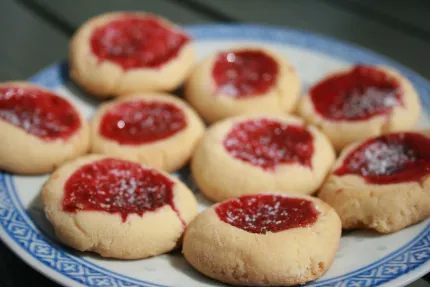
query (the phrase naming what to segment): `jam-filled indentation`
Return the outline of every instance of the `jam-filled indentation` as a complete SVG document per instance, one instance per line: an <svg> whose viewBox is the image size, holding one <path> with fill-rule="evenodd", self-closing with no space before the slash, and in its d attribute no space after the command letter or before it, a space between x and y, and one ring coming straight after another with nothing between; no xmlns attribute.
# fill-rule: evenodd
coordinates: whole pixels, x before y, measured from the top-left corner
<svg viewBox="0 0 430 287"><path fill-rule="evenodd" d="M154 101L134 100L117 104L106 111L101 120L99 128L100 134L104 137L122 144L133 145L145 144L165 139L174 135L186 128L187 124L186 117L182 109L171 103L166 102Z"/></svg>
<svg viewBox="0 0 430 287"><path fill-rule="evenodd" d="M312 167L312 158L314 150L312 134L303 126L299 125L283 123L279 121L268 119L257 119L238 123L234 125L223 141L223 145L230 155L238 159L260 167L266 170L274 170L278 164L290 164L297 163L307 167Z"/></svg>
<svg viewBox="0 0 430 287"><path fill-rule="evenodd" d="M217 94L221 94L237 98L247 98L255 96L260 96L268 92L275 85L279 71L278 64L275 59L262 51L252 50L235 51L225 52L218 54L213 67L212 76L215 81L216 85Z"/></svg>
<svg viewBox="0 0 430 287"><path fill-rule="evenodd" d="M110 21L105 24L95 28L90 38L90 44L92 52L101 61L109 61L121 66L124 70L140 68L156 68L160 67L177 56L180 50L190 39L187 35L168 26L159 19L152 16L140 16L132 14L125 14L124 16Z"/></svg>
<svg viewBox="0 0 430 287"><path fill-rule="evenodd" d="M63 210L68 212L87 211L102 211L121 215L124 222L130 214L136 214L142 216L145 212L154 211L166 205L170 205L173 210L177 213L182 222L183 222L174 204L174 196L173 191L175 183L164 175L150 168L144 168L140 164L122 160L109 158L100 160L84 165L72 174L65 184L64 188L65 192L63 202Z"/></svg>
<svg viewBox="0 0 430 287"><path fill-rule="evenodd" d="M81 125L81 121L78 112L68 101L52 92L32 87L10 86L0 87L0 119L22 129L26 132L45 140L67 139L77 131Z"/></svg>
<svg viewBox="0 0 430 287"><path fill-rule="evenodd" d="M403 92L398 80L379 69L369 66L358 65L348 72L332 76L312 87L309 92L310 97L316 112L325 118L336 121L354 121L365 120L375 116L389 114L394 106L403 105Z"/></svg>
<svg viewBox="0 0 430 287"><path fill-rule="evenodd" d="M334 174L340 176L351 174L363 177L368 183L379 184L392 184L406 182L419 181L424 177L430 175L430 138L418 133L407 132L405 133L394 133L380 136L366 141L351 152L347 156L340 167L335 170Z"/></svg>
<svg viewBox="0 0 430 287"><path fill-rule="evenodd" d="M313 202L305 199L299 198L288 197L280 195L264 194L247 195L221 203L215 209L218 216L222 221L236 227L251 233L264 234L268 232L274 233L294 228L312 226L317 220L319 213Z"/></svg>

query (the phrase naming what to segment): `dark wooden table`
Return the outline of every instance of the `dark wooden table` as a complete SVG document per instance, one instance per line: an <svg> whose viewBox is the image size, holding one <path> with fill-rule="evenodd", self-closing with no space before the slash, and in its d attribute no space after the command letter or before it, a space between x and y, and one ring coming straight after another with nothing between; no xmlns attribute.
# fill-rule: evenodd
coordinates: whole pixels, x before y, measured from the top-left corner
<svg viewBox="0 0 430 287"><path fill-rule="evenodd" d="M359 45L388 56L418 72L430 80L430 0L264 0L101 0L0 0L0 37L2 41L0 48L0 81L26 79L42 68L67 56L67 43L77 26L91 16L108 11L123 10L142 10L162 15L181 25L220 22L239 22L258 23L290 27L315 32ZM59 286L26 265L0 242L0 286ZM411 284L412 287L430 287L428 276Z"/></svg>

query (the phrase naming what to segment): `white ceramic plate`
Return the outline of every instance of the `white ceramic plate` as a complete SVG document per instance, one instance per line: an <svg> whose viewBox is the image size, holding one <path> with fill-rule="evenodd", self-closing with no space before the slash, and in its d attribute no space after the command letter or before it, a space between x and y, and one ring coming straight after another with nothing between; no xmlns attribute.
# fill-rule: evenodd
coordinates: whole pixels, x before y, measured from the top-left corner
<svg viewBox="0 0 430 287"><path fill-rule="evenodd" d="M56 238L50 225L45 218L38 195L41 187L48 176L16 176L0 172L0 234L2 239L18 256L45 275L66 286L222 286L222 284L200 275L184 260L179 251L149 259L131 261L107 260L93 254L76 252L60 244ZM383 64L392 66L398 69L412 81L420 94L425 113L430 113L430 84L423 78L399 65L371 52L316 35L297 31L259 26L237 25L211 25L187 27L196 40L196 46L199 59L219 49L243 43L257 43L271 46L287 57L297 69L304 82L304 89L331 71L356 63ZM363 287L384 285L389 287L402 286L417 279L430 271L430 219L391 235L380 235L370 232L352 232L343 236L334 264L322 278L307 285L314 286L336 286ZM68 80L67 64L61 63L47 68L33 77L31 81L56 90L79 106L89 118L99 101L86 95ZM210 204L194 188L202 210ZM185 169L177 174L191 186L188 171ZM420 125L424 127L430 127L427 116L423 115Z"/></svg>

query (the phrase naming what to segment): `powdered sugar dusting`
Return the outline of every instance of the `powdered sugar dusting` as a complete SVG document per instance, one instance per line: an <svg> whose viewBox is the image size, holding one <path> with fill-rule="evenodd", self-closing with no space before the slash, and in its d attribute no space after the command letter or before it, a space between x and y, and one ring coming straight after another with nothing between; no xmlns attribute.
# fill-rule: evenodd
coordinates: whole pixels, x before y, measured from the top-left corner
<svg viewBox="0 0 430 287"><path fill-rule="evenodd" d="M401 169L407 162L414 161L416 159L414 151L409 149L399 143L391 144L377 142L369 145L365 151L364 149L363 157L352 159L349 164L352 169L360 169L363 176L372 175L379 175L392 174Z"/></svg>
<svg viewBox="0 0 430 287"><path fill-rule="evenodd" d="M248 195L228 201L217 206L216 211L220 219L225 222L236 227L252 233L264 234L268 232L277 232L293 228L310 226L315 223L319 213L312 202L308 200L296 198L292 198L279 195L258 194L260 195Z"/></svg>
<svg viewBox="0 0 430 287"><path fill-rule="evenodd" d="M360 87L339 95L339 103L332 103L329 108L328 112L331 118L338 119L357 119L364 118L368 115L380 114L390 110L391 108L400 104L400 100L395 97L399 92L398 90L384 89L379 89L372 87L366 88Z"/></svg>

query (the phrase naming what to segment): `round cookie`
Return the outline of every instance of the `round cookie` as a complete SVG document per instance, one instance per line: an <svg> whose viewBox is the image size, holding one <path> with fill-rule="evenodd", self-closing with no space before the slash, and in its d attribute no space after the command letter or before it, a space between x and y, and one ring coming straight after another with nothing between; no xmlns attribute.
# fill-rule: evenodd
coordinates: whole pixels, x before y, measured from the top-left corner
<svg viewBox="0 0 430 287"><path fill-rule="evenodd" d="M54 172L43 187L42 198L46 215L48 219L53 225L58 238L64 243L80 251L93 251L103 256L124 259L132 259L145 258L168 252L176 247L181 239L185 227L198 213L196 201L192 193L183 183L167 174L134 162L111 158L99 155L89 155L78 159L63 166Z"/></svg>
<svg viewBox="0 0 430 287"><path fill-rule="evenodd" d="M339 215L344 229L353 229L358 228L373 229L383 233L389 233L394 232L425 219L430 216L430 131L421 132L411 132L391 133L353 144L344 149L336 163L331 174L320 190L319 197L333 207Z"/></svg>
<svg viewBox="0 0 430 287"><path fill-rule="evenodd" d="M219 52L210 56L196 66L185 85L185 96L188 102L209 122L214 122L228 117L247 114L254 114L263 112L273 114L283 114L291 112L294 108L300 94L300 81L296 72L283 56L266 47L242 46Z"/></svg>
<svg viewBox="0 0 430 287"><path fill-rule="evenodd" d="M79 85L89 92L99 97L118 96L124 94L136 92L161 91L173 90L179 86L188 74L194 62L195 56L190 37L185 31L162 17L146 13L128 12L116 12L100 15L89 20L80 27L71 40L69 53L70 75Z"/></svg>
<svg viewBox="0 0 430 287"><path fill-rule="evenodd" d="M387 67L358 65L347 69L339 71L326 77L310 88L308 94L301 98L298 107L298 114L309 123L317 126L329 137L337 151L353 142L380 135L384 133L411 129L417 122L420 115L420 109L419 97L409 80L396 71Z"/></svg>
<svg viewBox="0 0 430 287"><path fill-rule="evenodd" d="M313 126L305 126L301 120L293 117L262 115L258 116L240 116L224 120L210 127L194 153L191 164L191 169L194 180L202 192L211 200L220 201L246 194L259 193L266 190L274 190L307 194L315 192L321 184L335 159L335 155L330 143L326 137Z"/></svg>
<svg viewBox="0 0 430 287"><path fill-rule="evenodd" d="M184 235L183 248L183 253L187 261L200 272L210 277L229 284L248 286L287 286L305 283L316 279L323 275L330 267L339 244L341 233L341 225L339 217L333 209L328 205L314 197L301 195L266 194L246 195L217 204L205 210L191 222Z"/></svg>
<svg viewBox="0 0 430 287"><path fill-rule="evenodd" d="M178 169L188 162L196 146L203 135L205 127L198 115L183 101L176 97L167 94L153 93L141 94L137 93L101 105L92 120L92 152L101 153L111 156L134 160L165 171L172 172Z"/></svg>
<svg viewBox="0 0 430 287"><path fill-rule="evenodd" d="M89 148L89 126L86 120L71 103L54 92L40 86L24 82L6 82L0 84L0 169L19 174L37 174L49 172L64 162L86 153Z"/></svg>

